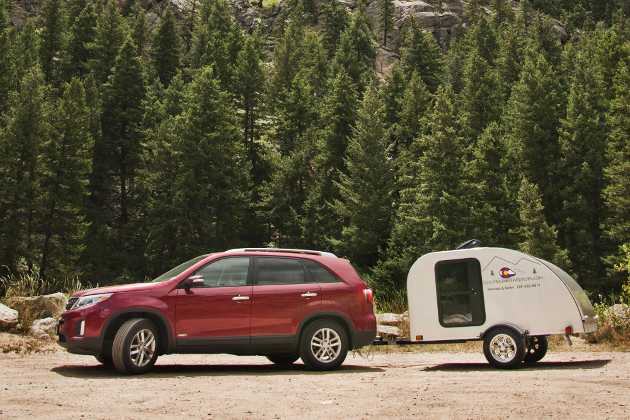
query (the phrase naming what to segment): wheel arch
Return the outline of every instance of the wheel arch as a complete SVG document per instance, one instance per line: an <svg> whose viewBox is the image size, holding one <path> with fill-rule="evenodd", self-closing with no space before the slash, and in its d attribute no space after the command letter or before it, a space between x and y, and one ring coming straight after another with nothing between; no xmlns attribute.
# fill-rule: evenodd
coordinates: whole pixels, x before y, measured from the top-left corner
<svg viewBox="0 0 630 420"><path fill-rule="evenodd" d="M355 339L354 334L354 329L351 321L345 314L331 311L324 312L318 312L309 315L302 320L298 327L296 337L298 346L301 339L303 331L313 322L324 319L330 320L339 323L346 333L348 340L349 350L354 349L354 343Z"/></svg>
<svg viewBox="0 0 630 420"><path fill-rule="evenodd" d="M482 339L489 333L493 330L499 328L509 328L513 330L517 333L522 337L524 338L529 334L529 330L524 330L512 324L506 323L501 323L499 324L495 324L488 328L480 334L479 339Z"/></svg>
<svg viewBox="0 0 630 420"><path fill-rule="evenodd" d="M117 332L122 325L128 320L134 318L145 318L154 322L159 329L160 337L160 354L169 354L172 350L173 342L171 326L166 316L160 311L150 308L130 308L118 311L108 318L104 325L102 335L102 345L103 353L107 354L111 354L112 345Z"/></svg>

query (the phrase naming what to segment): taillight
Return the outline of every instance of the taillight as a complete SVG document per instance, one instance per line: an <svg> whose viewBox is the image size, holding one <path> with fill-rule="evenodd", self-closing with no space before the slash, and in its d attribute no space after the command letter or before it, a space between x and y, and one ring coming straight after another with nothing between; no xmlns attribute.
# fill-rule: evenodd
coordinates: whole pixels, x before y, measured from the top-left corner
<svg viewBox="0 0 630 420"><path fill-rule="evenodd" d="M367 300L369 303L373 303L374 299L373 297L373 293L372 289L368 287L369 288L364 289L365 295L366 293Z"/></svg>
<svg viewBox="0 0 630 420"><path fill-rule="evenodd" d="M565 328L565 334L567 335L571 335L573 332L572 328L573 327L569 326Z"/></svg>

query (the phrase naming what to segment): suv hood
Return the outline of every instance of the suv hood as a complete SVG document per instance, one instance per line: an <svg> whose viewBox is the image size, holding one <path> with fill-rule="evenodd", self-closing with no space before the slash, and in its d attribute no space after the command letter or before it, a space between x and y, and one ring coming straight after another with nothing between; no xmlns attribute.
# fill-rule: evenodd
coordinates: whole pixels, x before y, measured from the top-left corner
<svg viewBox="0 0 630 420"><path fill-rule="evenodd" d="M87 295L99 294L104 293L112 293L125 292L149 290L154 288L161 283L137 283L133 284L110 286L97 288L81 291L72 295L76 297Z"/></svg>

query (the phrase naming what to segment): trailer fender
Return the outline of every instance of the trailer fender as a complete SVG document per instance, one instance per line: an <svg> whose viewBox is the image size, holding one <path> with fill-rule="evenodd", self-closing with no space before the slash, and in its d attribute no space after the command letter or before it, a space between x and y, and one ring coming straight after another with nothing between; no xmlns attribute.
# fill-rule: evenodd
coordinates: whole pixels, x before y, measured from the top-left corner
<svg viewBox="0 0 630 420"><path fill-rule="evenodd" d="M518 333L518 334L524 338L526 338L529 333L528 329L524 331L520 328L512 324L504 323L500 323L502 324L495 324L488 328L480 334L479 338L480 340L490 331L496 328L505 327L512 329Z"/></svg>

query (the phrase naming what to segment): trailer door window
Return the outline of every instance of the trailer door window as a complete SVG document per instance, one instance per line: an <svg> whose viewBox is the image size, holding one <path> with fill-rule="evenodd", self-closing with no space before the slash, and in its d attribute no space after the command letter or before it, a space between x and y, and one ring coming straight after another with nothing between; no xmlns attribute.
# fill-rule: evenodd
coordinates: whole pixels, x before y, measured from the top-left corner
<svg viewBox="0 0 630 420"><path fill-rule="evenodd" d="M440 324L445 327L454 327L480 325L485 322L485 310L483 298L480 263L475 259L456 260L442 261L436 264L435 270Z"/></svg>

